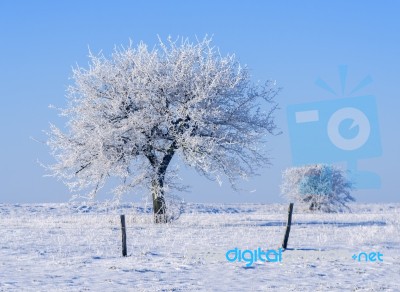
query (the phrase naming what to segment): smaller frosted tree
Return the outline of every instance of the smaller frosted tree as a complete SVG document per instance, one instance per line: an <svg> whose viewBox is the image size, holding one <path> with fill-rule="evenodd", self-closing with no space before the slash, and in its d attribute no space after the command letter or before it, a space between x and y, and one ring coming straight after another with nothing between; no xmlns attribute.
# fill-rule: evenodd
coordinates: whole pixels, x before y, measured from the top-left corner
<svg viewBox="0 0 400 292"><path fill-rule="evenodd" d="M283 180L281 187L281 194L289 200L305 205L311 211L336 212L342 211L349 208L345 203L356 200L351 196L351 192L354 188L353 182L347 178L345 172L336 166L323 164L317 164L298 167L289 168L284 171L282 176Z"/></svg>

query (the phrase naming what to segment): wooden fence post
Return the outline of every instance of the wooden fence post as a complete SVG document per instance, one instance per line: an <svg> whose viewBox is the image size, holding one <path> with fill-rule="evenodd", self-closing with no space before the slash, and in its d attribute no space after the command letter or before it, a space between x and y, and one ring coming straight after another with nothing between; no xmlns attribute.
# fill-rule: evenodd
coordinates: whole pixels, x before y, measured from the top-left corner
<svg viewBox="0 0 400 292"><path fill-rule="evenodd" d="M288 242L289 236L291 225L293 209L293 203L290 203L288 210L288 218L286 228L284 239L282 244L282 248L285 249L287 248L287 244Z"/></svg>
<svg viewBox="0 0 400 292"><path fill-rule="evenodd" d="M127 255L126 235L126 233L125 216L126 215L120 215L121 223L122 241L122 253L123 257L126 257Z"/></svg>

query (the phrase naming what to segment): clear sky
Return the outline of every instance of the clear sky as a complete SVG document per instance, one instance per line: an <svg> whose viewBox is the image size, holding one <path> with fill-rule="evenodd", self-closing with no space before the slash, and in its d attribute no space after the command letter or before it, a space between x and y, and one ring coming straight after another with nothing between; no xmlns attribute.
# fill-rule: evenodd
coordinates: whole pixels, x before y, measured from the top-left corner
<svg viewBox="0 0 400 292"><path fill-rule="evenodd" d="M222 187L201 177L188 169L183 169L182 176L186 183L192 186L191 192L183 195L187 202L282 202L279 192L282 170L292 165L292 152L287 111L289 105L323 101L333 102L320 105L334 112L337 99L350 96L350 91L367 76L372 77L372 82L351 96L373 95L376 103L372 110L378 111L370 127L379 129L379 143L383 154L372 151L370 157L354 152L357 168L374 172L382 179L380 188L360 190L355 193L356 200L363 202L399 202L400 180L399 172L400 156L399 118L400 50L400 3L395 1L162 1L11 1L0 1L0 120L1 140L0 163L0 202L14 203L35 202L63 202L71 198L68 190L61 182L43 176L46 172L38 165L37 160L48 163L52 160L45 146L30 139L46 140L42 130L47 130L49 121L61 126L64 121L57 117L57 112L48 108L48 104L64 107L65 90L70 81L71 67L78 64L84 67L88 64L88 46L94 52L102 51L109 56L115 44L128 44L130 38L135 43L142 40L152 46L157 42L157 34L164 38L168 36L202 37L206 34L213 35L214 44L224 53L235 53L241 62L250 66L254 80L275 79L284 91L277 97L282 109L277 114L277 122L284 134L271 138L268 146L273 165L260 171L260 175L242 185L249 190L236 194L225 183ZM346 87L343 92L339 69L343 64L347 66ZM325 81L338 95L334 95L316 84L317 78ZM314 140L324 139L316 134Z"/></svg>

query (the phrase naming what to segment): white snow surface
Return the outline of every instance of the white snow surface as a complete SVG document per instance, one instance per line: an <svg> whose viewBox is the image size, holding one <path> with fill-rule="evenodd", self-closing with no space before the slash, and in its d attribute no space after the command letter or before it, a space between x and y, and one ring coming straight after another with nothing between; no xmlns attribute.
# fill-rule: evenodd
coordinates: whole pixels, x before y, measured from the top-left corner
<svg viewBox="0 0 400 292"><path fill-rule="evenodd" d="M171 223L158 225L153 224L151 210L131 204L125 204L115 207L102 203L75 203L60 204L0 204L0 291L400 291L400 204L351 204L352 213L326 214L312 214L298 210L295 205L288 249L284 251L281 262L257 262L247 268L245 262L228 262L225 257L227 251L236 247L240 249L276 249L281 246L287 217L287 204L185 204L179 219ZM121 243L120 214L126 214L128 257L121 257ZM383 261L369 262L353 260L352 256L361 252L379 252L383 254Z"/></svg>

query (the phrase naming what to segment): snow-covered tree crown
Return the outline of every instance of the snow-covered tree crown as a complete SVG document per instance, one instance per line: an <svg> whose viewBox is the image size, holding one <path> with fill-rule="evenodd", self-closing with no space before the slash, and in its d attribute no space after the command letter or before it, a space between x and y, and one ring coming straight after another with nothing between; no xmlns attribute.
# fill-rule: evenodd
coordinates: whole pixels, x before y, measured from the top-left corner
<svg viewBox="0 0 400 292"><path fill-rule="evenodd" d="M327 164L315 164L288 168L282 172L282 177L281 194L290 201L306 205L309 210L313 211L318 210L326 212L336 212L350 209L345 204L355 200L351 195L351 191L355 189L354 183L347 176L345 172L339 167Z"/></svg>
<svg viewBox="0 0 400 292"><path fill-rule="evenodd" d="M104 55L89 55L91 62L88 69L78 67L73 70L74 85L70 86L67 93L68 105L60 114L68 118L66 134L52 124L48 144L57 162L49 167L51 174L61 179L74 191L89 190L92 196L103 186L109 177L121 178L121 184L114 190L118 195L135 186L150 186L158 181L158 187L165 188L164 179L168 175L167 168L175 153L186 163L207 177L216 179L225 174L232 184L240 177L244 178L255 173L256 168L269 162L262 144L268 134L274 134L276 128L272 116L277 107L274 98L279 90L272 81L268 81L261 86L251 84L249 70L241 66L233 55L221 56L218 50L211 46L211 38L206 38L193 44L187 40L176 42L170 39L151 50L142 42L137 47L117 48L108 60ZM261 106L264 100L268 106Z"/></svg>

